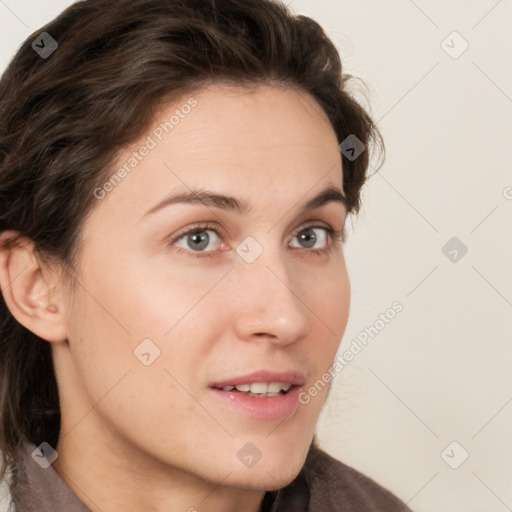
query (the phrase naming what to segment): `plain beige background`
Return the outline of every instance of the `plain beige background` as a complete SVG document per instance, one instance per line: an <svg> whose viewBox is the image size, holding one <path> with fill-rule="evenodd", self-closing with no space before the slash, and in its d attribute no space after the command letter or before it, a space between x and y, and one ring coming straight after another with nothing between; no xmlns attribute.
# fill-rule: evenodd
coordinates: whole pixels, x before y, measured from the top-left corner
<svg viewBox="0 0 512 512"><path fill-rule="evenodd" d="M324 449L370 476L402 498L416 512L504 512L512 509L512 371L512 159L509 148L512 143L512 0L451 1L373 0L286 0L294 11L316 18L338 46L346 70L363 79L369 88L369 106L386 140L387 160L364 189L364 207L350 225L345 252L352 285L352 303L349 323L340 350L341 355L366 333L367 343L335 377L334 386L317 428ZM4 68L22 41L73 2L58 0L33 1L0 0L0 70ZM378 319L398 300L404 309L385 323ZM364 102L359 89L353 92Z"/></svg>

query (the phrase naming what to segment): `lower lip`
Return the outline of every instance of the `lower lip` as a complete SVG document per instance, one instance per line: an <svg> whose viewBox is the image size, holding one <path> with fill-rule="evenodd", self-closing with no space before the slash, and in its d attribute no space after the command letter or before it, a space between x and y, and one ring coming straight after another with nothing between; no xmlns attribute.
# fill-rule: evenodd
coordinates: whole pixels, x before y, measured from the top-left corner
<svg viewBox="0 0 512 512"><path fill-rule="evenodd" d="M290 415L295 412L299 404L298 397L304 386L293 386L287 393L272 397L253 397L242 393L211 388L211 391L221 400L248 415L255 418L271 420L283 418Z"/></svg>

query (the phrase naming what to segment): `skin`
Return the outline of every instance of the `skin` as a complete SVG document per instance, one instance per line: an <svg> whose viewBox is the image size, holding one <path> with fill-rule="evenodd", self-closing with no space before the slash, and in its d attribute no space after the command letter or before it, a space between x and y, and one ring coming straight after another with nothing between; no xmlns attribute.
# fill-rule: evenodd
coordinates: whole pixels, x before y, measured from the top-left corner
<svg viewBox="0 0 512 512"><path fill-rule="evenodd" d="M208 386L213 382L263 369L301 371L306 377L306 390L331 366L349 318L350 286L341 243L334 241L330 252L317 255L296 236L298 230L318 225L316 250L331 243L321 225L341 231L347 218L345 205L333 201L299 216L300 207L330 184L342 192L342 166L336 136L324 112L311 96L288 89L266 86L249 89L216 84L193 95L198 105L105 197L98 201L85 223L74 287L61 285L60 272L40 262L30 242L0 254L0 278L7 305L19 322L52 344L61 402L62 426L54 468L83 502L94 512L192 510L213 512L258 511L265 490L277 489L291 483L303 465L328 388L324 389L284 421L252 418L215 398ZM246 200L253 209L247 214L196 204L175 204L150 215L144 214L170 192L187 192L189 188L200 187ZM217 236L209 230L210 245L196 258L186 238L173 242L179 232L208 220L224 232ZM162 352L150 366L144 366L134 355L133 350L148 337ZM263 248L263 253L249 265L234 250L249 235ZM249 469L235 455L249 441L263 454L261 460ZM155 121L155 127L177 108L176 104L162 106ZM118 157L124 163L134 148L126 148Z"/></svg>

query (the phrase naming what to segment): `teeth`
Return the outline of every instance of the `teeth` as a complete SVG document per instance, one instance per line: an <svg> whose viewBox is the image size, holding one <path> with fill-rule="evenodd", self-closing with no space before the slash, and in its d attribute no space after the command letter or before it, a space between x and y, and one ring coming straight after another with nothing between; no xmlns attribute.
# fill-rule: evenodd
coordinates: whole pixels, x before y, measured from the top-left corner
<svg viewBox="0 0 512 512"><path fill-rule="evenodd" d="M266 383L252 383L250 386L250 392L253 393L261 393L259 394L267 393L267 387L268 387Z"/></svg>
<svg viewBox="0 0 512 512"><path fill-rule="evenodd" d="M278 392L282 390L286 392L290 389L291 385L292 384L286 383L281 383L278 382L274 383L269 383L267 387L267 392Z"/></svg>
<svg viewBox="0 0 512 512"><path fill-rule="evenodd" d="M272 382L274 383L259 383L243 384L235 386L226 386L222 388L225 391L230 391L236 388L237 391L242 392L253 394L266 394L269 396L275 396L279 395L281 391L287 392L291 387L291 383Z"/></svg>

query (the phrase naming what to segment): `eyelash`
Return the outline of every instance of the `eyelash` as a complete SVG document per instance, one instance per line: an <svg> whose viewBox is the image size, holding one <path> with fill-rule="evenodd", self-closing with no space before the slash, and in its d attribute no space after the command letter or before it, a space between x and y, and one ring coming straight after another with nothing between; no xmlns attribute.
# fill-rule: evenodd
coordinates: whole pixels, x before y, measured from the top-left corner
<svg viewBox="0 0 512 512"><path fill-rule="evenodd" d="M169 245L173 246L177 252L195 258L213 257L212 253L216 251L192 251L174 245L177 241L186 236L194 234L202 233L203 231L210 230L216 233L221 238L225 235L224 231L216 225L208 222L203 223L199 223L185 230L180 232L169 241ZM345 243L347 237L345 228L341 231L336 230L330 226L318 225L308 225L302 227L294 232L292 238L294 238L303 231L309 228L320 228L326 231L330 239L328 245L322 249L303 249L308 253L318 256L326 255L331 252L337 242Z"/></svg>

